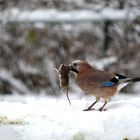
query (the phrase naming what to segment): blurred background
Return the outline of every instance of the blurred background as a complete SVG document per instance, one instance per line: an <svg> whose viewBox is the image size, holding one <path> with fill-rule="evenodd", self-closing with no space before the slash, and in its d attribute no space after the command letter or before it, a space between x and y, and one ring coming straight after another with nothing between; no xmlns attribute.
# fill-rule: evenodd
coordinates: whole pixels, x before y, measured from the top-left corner
<svg viewBox="0 0 140 140"><path fill-rule="evenodd" d="M44 94L56 96L60 91L57 74L53 68L58 68L60 64L65 63L67 64L76 59L84 59L88 61L92 64L102 69L113 72L118 72L118 73L133 77L140 76L140 0L71 0L0 0L0 94L38 94L36 95ZM133 92L137 92L140 90L139 86L135 87L130 86L124 89L124 92L128 93ZM73 79L70 79L70 91L74 92L75 91ZM69 77L73 78L72 73Z"/></svg>

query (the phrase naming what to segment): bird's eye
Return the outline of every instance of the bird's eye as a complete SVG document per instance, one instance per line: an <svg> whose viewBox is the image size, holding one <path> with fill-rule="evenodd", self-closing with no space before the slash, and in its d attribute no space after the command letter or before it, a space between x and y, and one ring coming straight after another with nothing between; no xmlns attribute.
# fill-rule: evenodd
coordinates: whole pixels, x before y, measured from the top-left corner
<svg viewBox="0 0 140 140"><path fill-rule="evenodd" d="M73 66L76 67L77 65L77 63L73 63Z"/></svg>

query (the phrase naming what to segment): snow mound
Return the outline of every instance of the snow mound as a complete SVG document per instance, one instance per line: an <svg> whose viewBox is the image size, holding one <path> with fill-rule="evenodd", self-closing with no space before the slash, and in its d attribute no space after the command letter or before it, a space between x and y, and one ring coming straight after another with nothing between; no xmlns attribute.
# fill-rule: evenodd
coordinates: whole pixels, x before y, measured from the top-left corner
<svg viewBox="0 0 140 140"><path fill-rule="evenodd" d="M89 112L81 111L85 108L91 103L94 102L90 99L84 98L77 99L75 98L71 99L72 105L70 106L65 98L39 98L37 99L32 97L28 97L21 102L17 102L9 101L11 102L1 101L0 104L0 138L3 140L63 140L121 140L126 139L133 140L140 139L140 97L135 98L131 98L116 100L111 101L106 107L108 111L101 112L97 111L87 111ZM97 108L103 104L102 102L99 102L96 107ZM14 123L7 123L13 121ZM18 123L16 124L16 119Z"/></svg>

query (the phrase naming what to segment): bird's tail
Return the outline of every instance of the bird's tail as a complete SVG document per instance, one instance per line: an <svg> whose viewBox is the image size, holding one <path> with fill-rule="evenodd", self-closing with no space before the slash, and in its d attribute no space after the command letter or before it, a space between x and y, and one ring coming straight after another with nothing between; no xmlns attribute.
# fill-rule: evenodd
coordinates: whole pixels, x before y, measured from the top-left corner
<svg viewBox="0 0 140 140"><path fill-rule="evenodd" d="M140 82L140 77L136 77L138 78L129 78L124 81L126 83L127 83Z"/></svg>
<svg viewBox="0 0 140 140"><path fill-rule="evenodd" d="M122 80L119 81L118 89L117 90L119 91L124 87L129 84L133 83L134 82L140 82L140 77L138 78L126 78Z"/></svg>

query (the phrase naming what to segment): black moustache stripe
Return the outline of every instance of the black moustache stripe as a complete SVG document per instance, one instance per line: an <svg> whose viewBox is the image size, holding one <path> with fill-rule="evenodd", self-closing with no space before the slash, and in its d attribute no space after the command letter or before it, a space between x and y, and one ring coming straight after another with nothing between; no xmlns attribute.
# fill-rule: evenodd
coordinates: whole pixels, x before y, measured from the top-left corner
<svg viewBox="0 0 140 140"><path fill-rule="evenodd" d="M78 71L76 69L72 68L70 70L76 73L78 73Z"/></svg>

